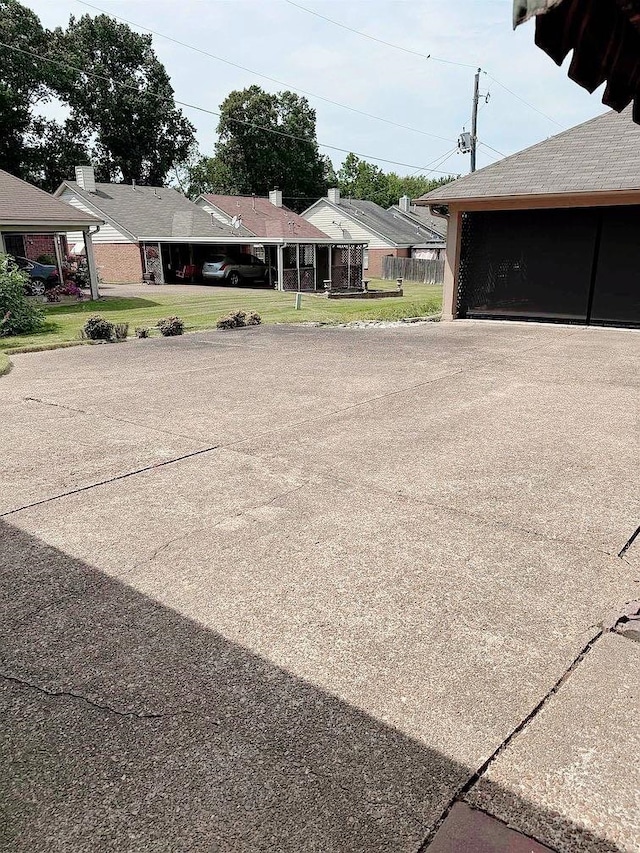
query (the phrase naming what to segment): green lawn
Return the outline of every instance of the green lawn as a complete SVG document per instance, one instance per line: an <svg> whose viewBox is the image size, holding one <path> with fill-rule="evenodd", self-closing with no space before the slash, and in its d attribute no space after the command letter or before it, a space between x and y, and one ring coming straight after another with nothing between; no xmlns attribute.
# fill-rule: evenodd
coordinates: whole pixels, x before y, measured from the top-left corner
<svg viewBox="0 0 640 853"><path fill-rule="evenodd" d="M0 338L0 351L9 352L25 348L48 348L79 341L80 330L89 315L99 313L116 323L129 322L129 334L134 335L134 327L144 325L153 327L159 318L176 315L184 319L187 332L215 328L217 320L235 310L256 311L261 314L264 323L286 323L317 321L337 323L360 319L393 319L437 313L441 309L442 286L406 283L403 297L386 298L373 300L329 300L322 296L303 294L301 311L294 308L294 293L237 289L204 295L165 293L159 288L142 297L103 297L99 301L59 305L45 306L46 322L44 329L34 335ZM392 282L370 282L370 289L392 289ZM151 334L160 334L155 329Z"/></svg>

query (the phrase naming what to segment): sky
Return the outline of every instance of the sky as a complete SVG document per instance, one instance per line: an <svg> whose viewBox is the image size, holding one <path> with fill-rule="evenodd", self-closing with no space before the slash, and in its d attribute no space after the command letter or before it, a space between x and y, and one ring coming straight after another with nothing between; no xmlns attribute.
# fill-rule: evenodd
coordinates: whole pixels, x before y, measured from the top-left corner
<svg viewBox="0 0 640 853"><path fill-rule="evenodd" d="M215 59L154 34L154 49L169 73L177 99L215 112L230 91L257 84L269 91L304 90L317 113L317 141L360 154L384 169L402 174L431 173L435 178L442 172L465 175L469 169L469 156L453 152L463 127L469 131L475 69L481 67L481 94L489 93L488 104L482 98L479 116L479 168L604 112L600 92L590 95L567 78L566 65L561 69L534 45L534 23L529 23L512 32L510 0L300 0L295 3L373 37L403 47L404 51L376 42L313 15L285 0L91 0L91 4L113 15L163 34L219 58ZM69 17L100 13L77 0L21 0L38 14L45 27L66 26ZM202 154L213 154L217 117L185 107L184 113L196 127L199 147ZM320 145L338 167L347 154ZM368 113L379 118L366 117L352 110ZM406 51L432 56L429 60ZM246 71L226 63L244 66Z"/></svg>

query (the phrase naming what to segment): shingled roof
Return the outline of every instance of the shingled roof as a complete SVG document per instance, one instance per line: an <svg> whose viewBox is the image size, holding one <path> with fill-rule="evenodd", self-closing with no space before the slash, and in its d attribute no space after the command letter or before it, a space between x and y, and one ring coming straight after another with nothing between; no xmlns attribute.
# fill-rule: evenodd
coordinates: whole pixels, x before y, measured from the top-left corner
<svg viewBox="0 0 640 853"><path fill-rule="evenodd" d="M327 235L295 212L284 206L279 207L271 203L270 199L262 197L205 194L201 197L231 217L240 216L245 229L254 236L260 238L292 238L327 239Z"/></svg>
<svg viewBox="0 0 640 853"><path fill-rule="evenodd" d="M630 107L620 114L611 111L435 190L421 197L420 202L445 203L475 199L506 198L529 196L610 192L625 190L640 190L640 127L633 122Z"/></svg>
<svg viewBox="0 0 640 853"><path fill-rule="evenodd" d="M89 205L102 213L113 223L120 226L138 241L151 240L192 239L201 242L214 242L223 238L250 236L250 232L245 228L236 229L218 222L179 192L169 188L126 184L96 183L96 193L87 192L74 181L65 181L57 192L63 191L65 186Z"/></svg>
<svg viewBox="0 0 640 853"><path fill-rule="evenodd" d="M342 198L337 203L322 197L320 201L328 204L338 212L345 214L365 228L382 237L392 244L403 246L412 246L432 239L432 231L419 223L411 223L398 212L392 209L386 210L375 202L358 199L350 199Z"/></svg>
<svg viewBox="0 0 640 853"><path fill-rule="evenodd" d="M10 226L37 227L65 230L67 225L75 228L100 224L102 220L76 209L38 188L0 169L0 225Z"/></svg>

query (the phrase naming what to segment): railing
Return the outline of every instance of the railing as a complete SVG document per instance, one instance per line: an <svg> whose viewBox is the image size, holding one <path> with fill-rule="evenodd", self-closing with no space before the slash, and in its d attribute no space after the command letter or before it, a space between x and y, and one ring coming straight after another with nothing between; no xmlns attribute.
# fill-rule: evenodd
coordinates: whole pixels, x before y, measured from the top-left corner
<svg viewBox="0 0 640 853"><path fill-rule="evenodd" d="M382 275L383 279L394 280L400 278L406 281L410 281L429 284L439 284L444 282L444 260L430 260L414 258L399 258L386 255L383 259L383 270Z"/></svg>

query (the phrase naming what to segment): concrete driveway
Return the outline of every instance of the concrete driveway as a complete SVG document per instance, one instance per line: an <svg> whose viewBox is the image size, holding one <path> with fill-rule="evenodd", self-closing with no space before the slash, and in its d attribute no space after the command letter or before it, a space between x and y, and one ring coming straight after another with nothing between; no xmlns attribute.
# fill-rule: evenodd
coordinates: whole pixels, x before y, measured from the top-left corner
<svg viewBox="0 0 640 853"><path fill-rule="evenodd" d="M461 322L380 329L263 327L15 356L13 372L1 379L0 575L2 587L2 720L6 729L0 792L7 805L1 850L43 851L190 851L481 851L479 824L497 837L510 826L558 851L637 851L640 847L638 753L640 646L618 617L640 595L639 490L640 335L631 331Z"/></svg>

